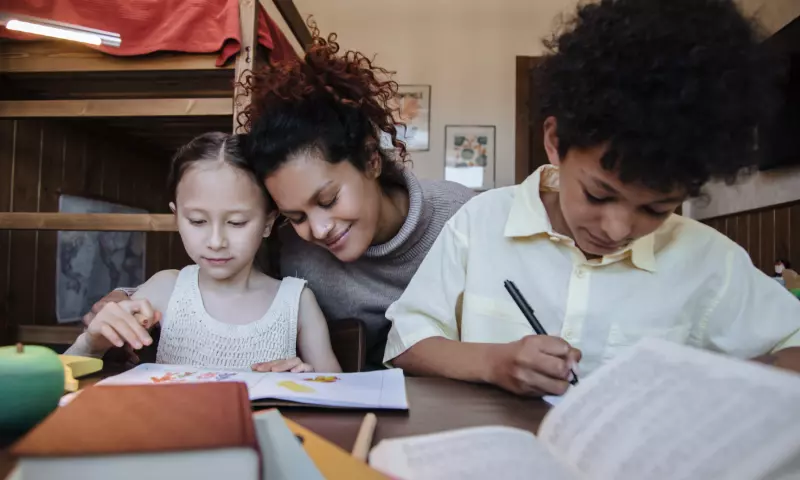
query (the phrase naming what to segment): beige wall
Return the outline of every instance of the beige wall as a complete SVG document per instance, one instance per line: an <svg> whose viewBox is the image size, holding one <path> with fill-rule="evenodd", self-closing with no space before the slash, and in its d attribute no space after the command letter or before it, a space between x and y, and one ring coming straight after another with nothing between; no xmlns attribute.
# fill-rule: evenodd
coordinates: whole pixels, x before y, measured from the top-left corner
<svg viewBox="0 0 800 480"><path fill-rule="evenodd" d="M400 3L383 0L294 0L302 16L313 15L323 33L336 32L343 49L356 49L368 55L376 55L376 64L397 72L395 78L399 83L432 85L430 152L413 152L414 170L423 178L443 178L444 126L448 124L477 124L497 125L496 186L513 184L515 131L515 56L520 55L538 55L542 53L541 38L557 27L559 14L571 12L577 2L573 0L409 0ZM707 189L713 201L707 205L687 205L688 210L704 217L744 210L800 198L800 170L773 174L759 174L735 191L723 185L712 185ZM747 15L756 15L771 34L800 13L800 0L738 0Z"/></svg>
<svg viewBox="0 0 800 480"><path fill-rule="evenodd" d="M515 97L515 59L517 55L536 55L542 53L540 38L553 28L555 15L576 3L572 0L408 0L401 2L378 0L294 0L303 17L313 14L322 32L336 32L343 49L356 49L368 55L377 55L376 64L397 72L395 79L402 84L428 84L432 85L430 152L413 152L414 171L423 178L440 179L444 174L444 127L448 124L496 125L496 185L513 184L514 160Z"/></svg>
<svg viewBox="0 0 800 480"><path fill-rule="evenodd" d="M744 13L750 16L756 16L769 34L774 33L784 26L790 21L800 15L800 0L737 0Z"/></svg>

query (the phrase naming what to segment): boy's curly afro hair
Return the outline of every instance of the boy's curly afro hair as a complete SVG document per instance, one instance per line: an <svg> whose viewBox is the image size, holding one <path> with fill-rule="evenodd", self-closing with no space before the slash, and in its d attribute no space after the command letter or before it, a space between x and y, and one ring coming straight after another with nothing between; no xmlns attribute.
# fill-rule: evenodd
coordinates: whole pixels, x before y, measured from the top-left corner
<svg viewBox="0 0 800 480"><path fill-rule="evenodd" d="M561 32L545 42L549 52L534 75L535 88L540 94L541 118L556 117L559 155L563 158L571 147L587 147L608 143L608 149L601 162L605 169L617 171L623 183L639 182L650 188L665 192L678 188L693 196L698 195L703 184L714 176L733 181L740 170L755 165L756 127L772 110L773 65L759 46L760 36L752 21L745 19L731 0L601 0L595 3L579 6L576 15Z"/></svg>

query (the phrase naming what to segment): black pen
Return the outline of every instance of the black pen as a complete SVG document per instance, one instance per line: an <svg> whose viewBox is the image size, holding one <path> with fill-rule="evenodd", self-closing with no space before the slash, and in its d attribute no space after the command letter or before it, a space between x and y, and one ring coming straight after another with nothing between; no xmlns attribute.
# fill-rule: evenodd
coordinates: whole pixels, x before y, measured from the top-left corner
<svg viewBox="0 0 800 480"><path fill-rule="evenodd" d="M533 310L521 293L512 281L508 280L504 280L504 285L506 289L534 330L537 335L547 335L547 333L536 317ZM578 378L574 371L570 369L573 378L569 383L575 386L578 382Z"/></svg>

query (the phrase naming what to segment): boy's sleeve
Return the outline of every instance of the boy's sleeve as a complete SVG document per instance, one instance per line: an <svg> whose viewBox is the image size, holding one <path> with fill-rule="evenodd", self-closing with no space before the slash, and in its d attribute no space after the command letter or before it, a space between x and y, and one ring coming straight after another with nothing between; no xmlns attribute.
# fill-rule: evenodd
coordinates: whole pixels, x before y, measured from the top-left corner
<svg viewBox="0 0 800 480"><path fill-rule="evenodd" d="M462 208L445 225L401 297L387 309L386 316L393 324L388 336L383 362L387 363L423 339L438 336L453 340L459 340L460 305L466 279L466 264L468 253L468 213Z"/></svg>
<svg viewBox="0 0 800 480"><path fill-rule="evenodd" d="M737 246L729 252L724 266L723 287L716 306L712 308L707 325L707 340L709 349L721 351L740 358L753 358L773 351L792 346L800 346L800 301L780 284L756 268L747 253Z"/></svg>

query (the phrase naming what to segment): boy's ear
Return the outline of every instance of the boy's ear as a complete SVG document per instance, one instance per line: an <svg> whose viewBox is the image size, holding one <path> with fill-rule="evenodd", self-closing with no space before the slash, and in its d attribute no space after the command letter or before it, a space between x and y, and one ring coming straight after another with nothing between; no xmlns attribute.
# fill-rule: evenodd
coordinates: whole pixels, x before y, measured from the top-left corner
<svg viewBox="0 0 800 480"><path fill-rule="evenodd" d="M274 211L269 213L268 214L267 220L263 234L263 237L266 238L270 235L271 232L278 215L278 211Z"/></svg>
<svg viewBox="0 0 800 480"><path fill-rule="evenodd" d="M555 117L551 116L546 118L543 124L544 147L549 161L551 164L556 166L560 165L561 161L558 149L559 141L557 135L557 121Z"/></svg>
<svg viewBox="0 0 800 480"><path fill-rule="evenodd" d="M172 213L175 214L176 214L176 206L174 202L170 202L169 205L169 207Z"/></svg>

